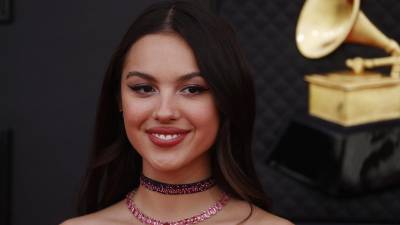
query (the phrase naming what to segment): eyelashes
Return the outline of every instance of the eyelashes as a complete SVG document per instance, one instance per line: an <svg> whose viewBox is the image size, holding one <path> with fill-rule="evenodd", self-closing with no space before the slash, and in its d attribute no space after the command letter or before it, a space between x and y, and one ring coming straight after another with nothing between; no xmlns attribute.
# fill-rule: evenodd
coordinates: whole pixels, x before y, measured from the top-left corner
<svg viewBox="0 0 400 225"><path fill-rule="evenodd" d="M209 88L201 86L202 85L186 85L177 92L179 93L186 96L192 96L199 95L209 90ZM141 95L142 96L150 96L154 94L156 94L160 91L157 90L152 86L148 84L136 84L138 85L129 86L130 89L137 94Z"/></svg>
<svg viewBox="0 0 400 225"><path fill-rule="evenodd" d="M155 92L155 90L152 86L144 84L136 84L138 85L130 86L129 87L130 89L136 93L141 94L143 95L148 94Z"/></svg>
<svg viewBox="0 0 400 225"><path fill-rule="evenodd" d="M180 92L187 94L192 95L200 94L208 90L208 88L198 85L187 85L189 86L185 86Z"/></svg>

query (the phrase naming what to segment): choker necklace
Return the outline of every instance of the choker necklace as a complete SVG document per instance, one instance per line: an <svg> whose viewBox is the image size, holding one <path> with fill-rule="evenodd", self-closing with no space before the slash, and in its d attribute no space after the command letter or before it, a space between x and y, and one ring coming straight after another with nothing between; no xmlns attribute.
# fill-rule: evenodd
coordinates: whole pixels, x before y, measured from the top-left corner
<svg viewBox="0 0 400 225"><path fill-rule="evenodd" d="M195 183L183 184L168 184L153 180L141 174L140 179L140 185L144 186L146 189L164 194L170 195L187 194L191 194L205 191L209 189L215 185L215 182L213 178L209 178Z"/></svg>
<svg viewBox="0 0 400 225"><path fill-rule="evenodd" d="M197 215L187 218L182 219L175 221L161 221L150 217L144 214L134 203L133 198L135 191L131 191L126 197L126 201L128 208L131 212L141 223L149 225L185 225L196 224L208 219L212 216L218 213L227 203L230 199L228 195L223 192L221 199L214 204L206 210Z"/></svg>

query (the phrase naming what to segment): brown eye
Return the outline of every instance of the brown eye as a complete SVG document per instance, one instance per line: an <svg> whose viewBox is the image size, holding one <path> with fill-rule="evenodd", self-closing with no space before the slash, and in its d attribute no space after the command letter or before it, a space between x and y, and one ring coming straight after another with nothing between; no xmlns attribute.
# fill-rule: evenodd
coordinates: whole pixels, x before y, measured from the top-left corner
<svg viewBox="0 0 400 225"><path fill-rule="evenodd" d="M182 89L181 91L183 94L194 95L199 94L207 90L208 90L208 89L198 85L190 85L192 86L187 86Z"/></svg>
<svg viewBox="0 0 400 225"><path fill-rule="evenodd" d="M145 85L142 84L138 85L130 86L130 89L139 94L146 95L148 95L156 92L156 90L151 86L149 85Z"/></svg>

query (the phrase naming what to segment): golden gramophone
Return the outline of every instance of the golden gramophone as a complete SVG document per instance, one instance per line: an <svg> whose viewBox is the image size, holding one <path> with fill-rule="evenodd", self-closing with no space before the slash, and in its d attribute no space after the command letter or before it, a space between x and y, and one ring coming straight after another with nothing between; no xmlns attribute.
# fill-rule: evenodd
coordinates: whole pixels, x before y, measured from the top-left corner
<svg viewBox="0 0 400 225"><path fill-rule="evenodd" d="M309 75L305 78L309 83L309 111L311 115L345 126L350 126L385 120L400 118L400 48L397 42L387 37L372 24L360 9L360 0L306 0L299 17L296 33L297 46L302 55L308 58L320 58L332 52L344 42L351 42L369 45L384 49L391 56L382 58L366 59L358 57L346 60L346 65L352 69L348 71ZM372 68L385 65L392 67L390 76L366 70Z"/></svg>

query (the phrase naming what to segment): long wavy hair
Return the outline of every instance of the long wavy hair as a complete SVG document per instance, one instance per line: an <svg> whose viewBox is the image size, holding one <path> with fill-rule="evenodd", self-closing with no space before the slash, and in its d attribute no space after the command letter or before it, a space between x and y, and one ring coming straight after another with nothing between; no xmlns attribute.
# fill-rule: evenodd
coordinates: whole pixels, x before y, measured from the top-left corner
<svg viewBox="0 0 400 225"><path fill-rule="evenodd" d="M127 193L139 186L139 179L142 169L142 159L129 142L125 132L121 113L119 111L120 87L121 71L126 54L130 47L140 38L148 34L167 32L173 32L181 36L189 45L192 49L202 76L207 82L214 96L220 119L218 134L215 142L210 150L211 156L212 173L218 186L232 197L243 200L267 210L267 202L263 191L254 169L252 159L252 137L255 112L255 101L253 81L248 65L245 60L232 27L221 18L200 5L189 1L178 0L159 2L149 7L138 17L130 27L113 55L105 76L98 105L93 146L86 175L81 189L78 206L79 215L90 213L107 207L123 199Z"/></svg>

